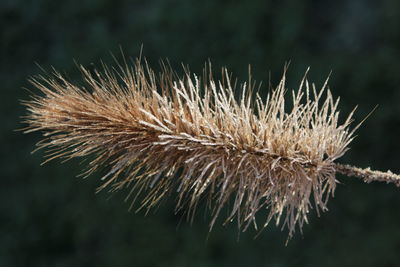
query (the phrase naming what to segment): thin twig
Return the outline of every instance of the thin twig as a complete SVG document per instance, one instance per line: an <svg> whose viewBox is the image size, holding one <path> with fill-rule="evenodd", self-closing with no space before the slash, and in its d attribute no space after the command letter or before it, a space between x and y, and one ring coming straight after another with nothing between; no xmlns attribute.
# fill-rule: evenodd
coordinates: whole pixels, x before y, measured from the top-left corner
<svg viewBox="0 0 400 267"><path fill-rule="evenodd" d="M398 187L400 187L400 175L395 174L393 173L389 170L386 172L379 171L375 170L371 170L369 167L364 169L349 165L345 164L343 164L335 163L335 169L338 173L351 177L355 177L363 179L365 182L369 183L375 181L379 181L389 183L393 183Z"/></svg>

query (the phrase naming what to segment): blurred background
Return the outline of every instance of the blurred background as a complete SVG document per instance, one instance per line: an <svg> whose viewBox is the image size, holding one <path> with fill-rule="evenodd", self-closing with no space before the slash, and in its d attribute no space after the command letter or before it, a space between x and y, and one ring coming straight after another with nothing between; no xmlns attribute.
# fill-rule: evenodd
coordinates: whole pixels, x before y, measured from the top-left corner
<svg viewBox="0 0 400 267"><path fill-rule="evenodd" d="M28 99L30 94L25 88L35 91L27 81L30 76L42 73L37 64L47 70L53 67L67 74L70 80L79 82L80 75L74 61L85 66L100 66L100 60L109 63L113 61L110 53L120 56L120 46L127 57L137 57L143 44L143 53L153 68L158 69L158 60L168 58L172 66L180 69L181 63L188 64L193 72L200 72L209 58L216 73L225 65L241 81L247 80L248 64L252 66L253 78L267 86L269 79L274 86L280 80L285 62L291 61L287 76L289 88L297 88L307 66L312 67L308 77L320 87L331 71L330 86L335 96L341 96L340 107L343 117L357 104L356 120L360 121L378 104L377 109L364 123L346 155L340 161L364 167L400 172L400 2L396 0L372 1L360 0L344 1L279 1L249 0L245 1L181 0L111 1L97 0L64 1L44 0L0 0L0 90L1 138L0 161L1 174L0 199L0 266L400 266L400 188L380 183L366 184L356 179L337 176L341 183L329 205L329 211L318 216L314 211L310 213L308 225L285 246L287 231L271 225L255 240L256 231L250 230L238 236L236 225L217 226L208 234L209 213L198 211L192 226L180 215L173 214L174 198L164 202L159 209L148 214L129 212L130 203L124 202L127 191L110 195L106 191L94 194L101 174L96 174L86 179L75 178L83 168L79 160L62 163L57 160L42 167L43 151L30 155L41 134L24 135L15 130L24 126L19 118L27 113L18 101Z"/></svg>

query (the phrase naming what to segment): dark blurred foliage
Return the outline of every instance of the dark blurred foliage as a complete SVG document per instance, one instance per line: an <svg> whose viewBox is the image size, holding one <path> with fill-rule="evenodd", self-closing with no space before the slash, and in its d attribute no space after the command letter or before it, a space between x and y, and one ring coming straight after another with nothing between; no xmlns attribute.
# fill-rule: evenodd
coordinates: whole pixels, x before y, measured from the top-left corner
<svg viewBox="0 0 400 267"><path fill-rule="evenodd" d="M199 210L192 225L173 213L174 197L149 214L129 212L130 203L123 201L128 192L95 194L95 188L100 185L100 173L83 180L75 177L83 167L79 160L62 164L58 160L40 167L44 152L30 153L40 138L39 134L24 135L13 130L23 127L20 117L26 113L19 100L28 99L32 88L27 81L28 77L42 72L36 63L48 71L53 67L67 74L74 81L79 81L79 73L73 60L85 66L99 66L101 61L112 63L112 53L120 57L120 45L127 57L137 57L143 44L143 54L156 70L159 58L168 58L173 66L180 69L181 63L190 65L192 71L199 72L210 58L216 72L224 65L243 81L247 78L248 64L252 66L253 78L267 85L271 75L271 83L275 85L281 76L285 62L291 61L287 76L289 88L297 87L307 67L311 67L309 78L320 87L332 69L330 84L334 95L342 97L340 106L344 116L359 103L356 119L360 121L378 104L378 108L361 127L351 149L341 161L365 167L369 165L377 169L399 172L400 98L400 2L396 0L372 1L355 0L349 1L219 1L207 0L199 1L179 0L127 1L86 0L74 1L34 0L1 0L0 7L1 150L0 225L0 266L399 266L400 236L400 190L391 185L376 183L366 184L358 180L339 176L341 183L329 205L330 210L319 217L312 211L309 217L310 221L285 247L287 233L271 224L257 239L255 230L238 235L235 223L217 227L208 235L208 213Z"/></svg>

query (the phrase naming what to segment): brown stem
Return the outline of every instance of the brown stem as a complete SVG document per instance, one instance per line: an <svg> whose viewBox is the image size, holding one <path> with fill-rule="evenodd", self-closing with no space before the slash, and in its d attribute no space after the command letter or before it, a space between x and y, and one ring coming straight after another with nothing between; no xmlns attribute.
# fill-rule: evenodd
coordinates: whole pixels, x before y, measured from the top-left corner
<svg viewBox="0 0 400 267"><path fill-rule="evenodd" d="M380 181L388 183L393 183L398 187L400 187L400 175L395 174L390 171L384 172L372 170L369 167L364 169L349 165L336 163L335 168L337 172L347 176L351 176L360 178L364 180L364 181L368 183L374 181Z"/></svg>

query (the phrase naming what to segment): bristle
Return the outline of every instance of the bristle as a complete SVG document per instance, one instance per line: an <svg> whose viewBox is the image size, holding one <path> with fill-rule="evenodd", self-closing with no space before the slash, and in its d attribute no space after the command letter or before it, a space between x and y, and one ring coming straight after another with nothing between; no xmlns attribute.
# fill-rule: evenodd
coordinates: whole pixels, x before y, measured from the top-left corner
<svg viewBox="0 0 400 267"><path fill-rule="evenodd" d="M134 192L144 191L146 195L139 207L151 208L172 191L178 198L176 208L194 211L201 198L208 199L212 215L210 227L212 227L224 206L229 206L230 211L226 221L237 218L241 230L245 230L252 224L256 225L256 214L261 209L267 209L269 213L265 219L266 225L271 219L288 228L290 236L307 221L307 214L311 207L324 212L329 196L334 193L336 182L334 161L343 155L352 139L352 133L349 129L351 116L343 123L339 123L338 103L327 88L318 91L304 79L300 88L290 94L286 92L284 76L276 89L269 93L264 102L259 95L253 96L251 85L244 84L235 90L242 91L241 98L237 99L226 70L223 71L223 81L215 81L209 72L203 78L187 73L179 79L170 68L164 66L162 74L156 75L151 69L137 61L133 69L127 67L117 72L109 70L92 73L82 67L82 72L87 86L84 90L72 84L57 73L52 77L33 80L33 85L42 91L43 95L34 97L26 103L29 114L26 121L29 125L26 132L41 131L45 139L37 145L49 150L48 159L61 158L67 159L91 155L95 158L88 164L87 175L100 168L108 167L110 171L101 179L105 182L102 187L114 190L132 187ZM292 104L287 108L287 95L292 95Z"/></svg>

